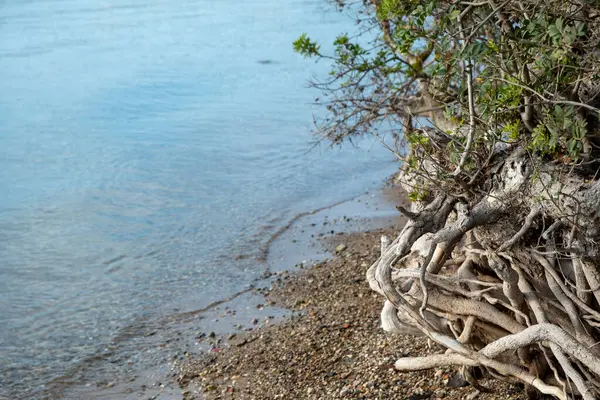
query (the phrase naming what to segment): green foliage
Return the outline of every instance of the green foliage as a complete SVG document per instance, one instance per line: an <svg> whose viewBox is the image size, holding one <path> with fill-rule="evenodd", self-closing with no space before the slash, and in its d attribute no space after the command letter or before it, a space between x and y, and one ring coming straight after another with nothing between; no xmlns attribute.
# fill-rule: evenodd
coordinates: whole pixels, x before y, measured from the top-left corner
<svg viewBox="0 0 600 400"><path fill-rule="evenodd" d="M470 5L448 0L383 0L376 2L363 2L361 14L369 17L361 20L366 32L378 31L379 35L371 40L346 34L339 35L334 42L332 80L317 86L331 96L330 114L320 127L323 136L335 143L380 129L384 121L395 134L408 109L433 125L444 121L442 129L455 139L444 147L446 175L456 166L464 150L466 131L475 131L475 139L463 171L480 169L497 140L518 143L541 156L569 162L581 159L586 138L598 132L588 132L591 126L600 126L600 117L594 107L580 107L577 89L600 78L600 55L595 38L600 37L600 20L585 15L600 15L600 6L587 1L585 13L568 9L566 2L526 0L496 4L477 2ZM303 34L294 43L294 50L307 57L323 57L317 44ZM408 145L432 151L440 150L423 135L411 134L406 137ZM427 98L426 106L437 111L420 114L407 99ZM471 101L475 112L474 119L469 118Z"/></svg>
<svg viewBox="0 0 600 400"><path fill-rule="evenodd" d="M418 189L420 188L415 188L415 189L411 191L408 195L410 201L414 202L419 201L424 201L427 197L429 195L429 191Z"/></svg>
<svg viewBox="0 0 600 400"><path fill-rule="evenodd" d="M334 42L335 51L335 55L338 63L342 65L348 65L356 63L357 59L362 56L368 53L359 44L351 42L346 33L338 36ZM369 69L369 63L359 63L355 66L358 72L363 72Z"/></svg>
<svg viewBox="0 0 600 400"><path fill-rule="evenodd" d="M556 132L552 133L548 131L544 125L540 123L536 126L532 132L532 139L529 145L529 149L539 152L544 155L551 154L555 153L556 145Z"/></svg>
<svg viewBox="0 0 600 400"><path fill-rule="evenodd" d="M503 132L506 136L509 141L515 141L518 139L521 128L521 124L522 124L520 120L514 120L514 121L507 123L503 128Z"/></svg>
<svg viewBox="0 0 600 400"><path fill-rule="evenodd" d="M529 145L530 149L538 152L544 155L556 155L564 153L569 157L574 160L578 159L583 148L582 142L587 132L587 122L578 116L574 107L570 105L564 106L557 104L551 109L547 109L545 112L544 124L541 123L537 125L532 134L532 140Z"/></svg>
<svg viewBox="0 0 600 400"><path fill-rule="evenodd" d="M316 43L311 40L306 33L303 33L297 40L293 42L294 51L308 58L317 56L321 55L319 54L320 46Z"/></svg>
<svg viewBox="0 0 600 400"><path fill-rule="evenodd" d="M418 145L425 146L429 143L429 139L428 137L418 133L413 133L411 134L406 134L406 137L409 143L415 146Z"/></svg>
<svg viewBox="0 0 600 400"><path fill-rule="evenodd" d="M418 6L420 5L420 1L416 0L382 0L377 10L377 15L380 19L395 18L393 17L409 14Z"/></svg>

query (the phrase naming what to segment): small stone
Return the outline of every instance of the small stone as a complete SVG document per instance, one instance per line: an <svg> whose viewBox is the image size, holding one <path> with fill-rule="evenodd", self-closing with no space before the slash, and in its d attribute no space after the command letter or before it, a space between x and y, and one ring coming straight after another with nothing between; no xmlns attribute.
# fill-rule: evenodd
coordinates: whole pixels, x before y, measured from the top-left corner
<svg viewBox="0 0 600 400"><path fill-rule="evenodd" d="M455 373L448 381L447 386L450 387L455 388L468 386L469 384L462 376L460 373Z"/></svg>
<svg viewBox="0 0 600 400"><path fill-rule="evenodd" d="M341 244L336 247L336 252L339 253L340 253L347 249L347 246L345 244Z"/></svg>
<svg viewBox="0 0 600 400"><path fill-rule="evenodd" d="M204 390L208 392L213 391L215 391L217 389L216 386L212 385L213 384L209 384L205 386Z"/></svg>
<svg viewBox="0 0 600 400"><path fill-rule="evenodd" d="M254 318L255 319L252 319L251 323L254 325L258 324L259 320L258 322L258 319Z"/></svg>

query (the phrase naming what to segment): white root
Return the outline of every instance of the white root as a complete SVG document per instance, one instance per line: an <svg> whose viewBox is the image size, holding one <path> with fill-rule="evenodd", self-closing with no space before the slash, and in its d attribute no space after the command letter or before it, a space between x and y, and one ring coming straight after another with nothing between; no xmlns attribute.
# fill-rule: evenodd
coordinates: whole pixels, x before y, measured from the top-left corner
<svg viewBox="0 0 600 400"><path fill-rule="evenodd" d="M558 300L565 310L570 320L571 324L575 331L578 340L582 341L586 341L586 333L584 328L578 316L577 308L564 293L561 289L560 286L553 276L546 269L546 277L549 286L552 291ZM592 341L594 340L590 338Z"/></svg>
<svg viewBox="0 0 600 400"><path fill-rule="evenodd" d="M578 260L583 270L585 276L588 282L590 289L596 300L599 305L600 303L600 271L594 267L591 263L580 260Z"/></svg>
<svg viewBox="0 0 600 400"><path fill-rule="evenodd" d="M469 343L473 329L475 326L476 319L474 316L470 316L466 318L465 325L460 335L457 339L460 343L466 344Z"/></svg>
<svg viewBox="0 0 600 400"><path fill-rule="evenodd" d="M404 322L400 319L398 315L398 311L390 302L386 300L383 308L381 314L381 321L382 327L386 332L417 336L423 336L423 333L418 329L408 322Z"/></svg>
<svg viewBox="0 0 600 400"><path fill-rule="evenodd" d="M577 257L572 259L572 264L575 276L577 296L582 302L589 306L591 302L591 297L589 289L588 281L585 274L583 264Z"/></svg>
<svg viewBox="0 0 600 400"><path fill-rule="evenodd" d="M581 376L571 365L568 359L563 352L567 353L578 360L592 371L596 373L600 371L600 362L590 351L561 329L553 324L544 323L529 327L525 331L515 334L503 337L490 344L479 352L490 358L495 358L504 352L519 349L534 343L541 342L550 342L550 346L559 363L567 375L572 379L581 395L586 399L593 400L594 396ZM557 351L555 347L559 347L561 351Z"/></svg>
<svg viewBox="0 0 600 400"><path fill-rule="evenodd" d="M533 253L533 255L538 262L543 265L546 270L546 272L552 276L557 285L558 285L566 297L571 301L576 304L585 311L589 313L600 321L600 313L587 305L578 298L572 293L568 289L561 280L556 271L552 267L550 263L543 257L537 254Z"/></svg>
<svg viewBox="0 0 600 400"><path fill-rule="evenodd" d="M527 346L534 343L543 342L555 343L559 348L573 357L579 360L587 367L595 373L600 375L600 361L587 347L583 345L561 328L553 324L547 323L540 323L527 328L521 332L514 334L508 335L488 345L479 352L490 358L495 358L505 351L515 350L519 348Z"/></svg>
<svg viewBox="0 0 600 400"><path fill-rule="evenodd" d="M563 369L566 375L574 382L575 386L581 395L583 396L584 400L595 400L595 397L590 389L579 373L574 369L569 360L564 353L560 352L554 352L555 357Z"/></svg>
<svg viewBox="0 0 600 400"><path fill-rule="evenodd" d="M524 151L516 151L505 160L498 176L499 184L495 185L477 202L471 203L442 194L426 205L417 207L418 211L394 241L382 237L381 256L368 270L367 279L371 288L386 299L381 314L382 326L386 331L399 334L422 335L447 349L446 353L424 357L399 359L394 366L401 371L449 366L468 367L480 366L496 377L524 382L542 393L564 400L570 392L589 400L600 397L600 353L600 270L597 264L600 253L600 182L585 186L581 181L553 177L551 170L540 170L535 180L530 179L533 170ZM574 211L592 216L589 220L573 217Z"/></svg>
<svg viewBox="0 0 600 400"><path fill-rule="evenodd" d="M464 356L469 359L477 362L481 365L494 369L502 375L511 376L520 380L536 388L542 393L552 395L560 399L566 399L566 397L561 389L557 387L549 385L537 377L524 371L520 368L513 365L500 362L487 357L479 352L473 352L454 339L435 333L430 333L431 338L438 343L445 346L459 354Z"/></svg>
<svg viewBox="0 0 600 400"><path fill-rule="evenodd" d="M381 243L381 254L383 255L389 247L391 244L391 238L388 236L383 235L380 239Z"/></svg>
<svg viewBox="0 0 600 400"><path fill-rule="evenodd" d="M423 357L411 357L401 358L396 361L394 365L395 369L402 372L438 368L450 366L476 366L480 365L478 362L460 354L452 353L450 354L440 354Z"/></svg>

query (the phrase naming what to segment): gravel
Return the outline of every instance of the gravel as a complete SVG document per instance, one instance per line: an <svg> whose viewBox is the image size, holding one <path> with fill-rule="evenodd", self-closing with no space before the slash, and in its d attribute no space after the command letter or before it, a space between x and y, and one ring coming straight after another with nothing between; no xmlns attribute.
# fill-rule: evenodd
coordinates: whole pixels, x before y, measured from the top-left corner
<svg viewBox="0 0 600 400"><path fill-rule="evenodd" d="M383 303L381 297L370 291L365 279L366 270L379 256L379 236L393 232L377 231L333 236L327 239L327 246L338 254L333 258L283 280L264 295L266 304L273 303L295 310L290 320L278 325L262 323L254 331L230 337L223 351L187 361L178 373L184 399L443 399L464 399L475 394L475 389L462 380L452 368L399 374L392 366L399 357L428 355L442 352L441 348L429 346L426 339L387 334L380 327L379 314ZM482 380L479 384L491 390L479 394L476 399L526 399L524 391L517 386L494 381Z"/></svg>

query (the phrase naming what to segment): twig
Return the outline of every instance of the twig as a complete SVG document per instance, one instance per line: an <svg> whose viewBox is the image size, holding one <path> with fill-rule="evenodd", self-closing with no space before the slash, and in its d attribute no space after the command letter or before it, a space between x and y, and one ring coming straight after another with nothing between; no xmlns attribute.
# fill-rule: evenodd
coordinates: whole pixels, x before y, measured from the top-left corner
<svg viewBox="0 0 600 400"><path fill-rule="evenodd" d="M518 241L528 232L532 225L535 218L541 214L541 209L537 208L533 208L530 212L526 218L524 223L520 230L510 239L505 242L498 248L497 252L501 252L513 246Z"/></svg>
<svg viewBox="0 0 600 400"><path fill-rule="evenodd" d="M498 80L521 88L530 91L538 97L544 102L551 104L563 104L576 106L586 108L596 112L600 111L600 109L584 103L574 101L564 100L552 100L545 97L541 94L528 86L504 79L500 77L489 77L492 79Z"/></svg>
<svg viewBox="0 0 600 400"><path fill-rule="evenodd" d="M468 58L466 68L465 68L467 76L467 84L469 115L469 127L466 145L458 165L452 175L457 177L460 173L467 159L474 141L475 121L475 114L474 99L472 83L473 76L472 73L472 62L470 58ZM467 42L463 31L461 34L461 38L463 41L463 50L467 47ZM458 17L459 26L462 31L462 25L461 16Z"/></svg>

